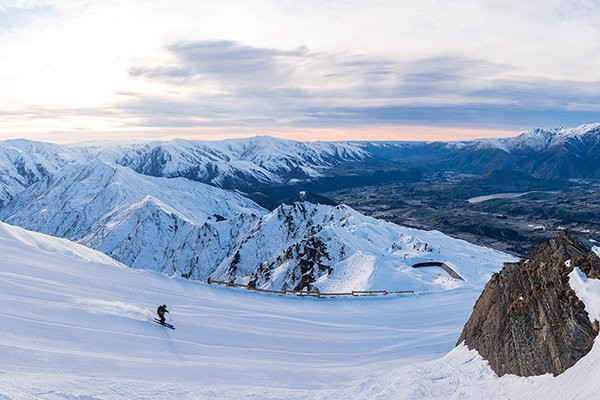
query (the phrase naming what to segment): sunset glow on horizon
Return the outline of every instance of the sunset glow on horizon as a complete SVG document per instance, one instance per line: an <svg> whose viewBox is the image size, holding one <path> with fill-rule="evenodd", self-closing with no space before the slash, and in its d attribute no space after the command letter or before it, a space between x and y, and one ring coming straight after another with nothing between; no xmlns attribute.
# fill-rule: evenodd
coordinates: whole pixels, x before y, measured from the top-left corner
<svg viewBox="0 0 600 400"><path fill-rule="evenodd" d="M597 26L600 4L596 1L506 1L501 4L491 1L374 1L367 10L360 1L204 1L34 1L0 1L0 140L20 137L51 142L68 143L90 140L154 140L180 138L207 140L266 135L302 140L462 140L515 135L534 127L552 127L600 121L600 30Z"/></svg>
<svg viewBox="0 0 600 400"><path fill-rule="evenodd" d="M167 133L163 129L119 132L121 131L93 132L82 131L78 134L72 132L68 133L58 132L41 132L33 134L19 134L5 135L1 140L20 139L26 139L61 144L68 144L108 140L117 142L170 140L177 139L213 141L261 136L269 136L300 141L455 141L507 137L518 135L523 131L467 128L423 126L369 126L362 127L338 129L330 128L295 128L288 130L275 130L250 128L227 131L213 130L208 128L204 128L197 131L184 128L170 128Z"/></svg>

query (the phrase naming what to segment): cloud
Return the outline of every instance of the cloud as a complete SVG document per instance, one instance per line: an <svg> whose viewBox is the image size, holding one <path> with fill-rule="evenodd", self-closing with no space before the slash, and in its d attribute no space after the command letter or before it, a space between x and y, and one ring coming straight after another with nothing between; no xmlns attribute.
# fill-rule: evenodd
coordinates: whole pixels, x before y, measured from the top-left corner
<svg viewBox="0 0 600 400"><path fill-rule="evenodd" d="M456 106L449 105L435 106L399 106L365 107L318 109L304 110L305 119L295 121L296 126L311 127L320 127L364 125L415 125L449 127L473 127L526 129L535 126L554 127L568 125L572 126L600 120L600 110L577 110L522 107L510 105L472 104Z"/></svg>
<svg viewBox="0 0 600 400"><path fill-rule="evenodd" d="M533 126L573 125L600 120L600 81L584 81L549 79L522 75L522 71L508 64L448 53L418 58L387 57L340 52L314 51L304 47L285 49L252 46L240 42L222 40L176 41L165 47L169 61L161 64L139 62L129 68L129 77L137 82L136 90L116 90L116 101L101 107L32 107L18 111L0 108L0 122L20 124L24 117L41 125L51 119L73 124L79 130L89 119L109 129L157 129L179 131L186 128L218 129L223 131L240 129L262 131L301 129L321 129L394 126L484 127L521 130ZM154 88L157 83L163 90L143 90L146 86Z"/></svg>
<svg viewBox="0 0 600 400"><path fill-rule="evenodd" d="M315 99L364 102L400 100L410 98L417 99L432 95L440 96L465 94L470 87L481 83L481 79L486 79L510 70L507 66L498 65L486 61L453 55L447 55L404 61L345 53L312 52L305 48L286 50L254 47L231 41L200 41L175 43L167 47L174 61L168 65L135 65L128 71L132 77L165 82L174 85L194 85L200 94L209 83L223 96L237 99L241 102L246 100L266 102L287 103L292 100Z"/></svg>
<svg viewBox="0 0 600 400"><path fill-rule="evenodd" d="M230 41L188 41L171 44L168 48L174 64L162 66L134 66L129 73L137 78L163 82L178 87L182 85L193 91L191 95L177 100L164 98L140 99L121 105L120 110L142 116L142 123L164 126L219 126L256 124L258 129L268 122L272 126L347 126L359 124L391 124L424 123L442 126L479 123L507 127L550 124L580 123L600 119L594 104L600 104L600 82L584 82L520 77L517 69L508 65L458 55L446 54L417 59L399 60L347 53L314 52L307 49L283 50L250 46ZM208 81L213 91L205 90Z"/></svg>
<svg viewBox="0 0 600 400"><path fill-rule="evenodd" d="M225 80L270 79L283 71L283 59L293 57L301 57L306 56L306 50L302 48L288 51L266 48L260 48L241 44L233 41L220 40L194 41L188 41L175 43L169 46L168 51L175 57L176 65L152 67L137 66L130 69L130 75L136 77L144 76L150 78L161 78L172 80L188 81L195 78L204 77L212 77Z"/></svg>
<svg viewBox="0 0 600 400"><path fill-rule="evenodd" d="M560 125L599 120L600 100L600 0L503 0L461 0L455 3L441 0L377 0L365 11L365 1L351 0L328 2L309 0L298 2L232 0L228 2L180 0L144 2L136 0L95 2L66 0L14 0L0 3L0 80L0 136L21 132L59 132L82 128L105 132L180 132L186 128L257 131L291 130L303 126L348 129L413 124L509 126L523 128L533 125Z"/></svg>
<svg viewBox="0 0 600 400"><path fill-rule="evenodd" d="M179 41L167 46L171 61L163 65L138 63L129 69L129 75L143 85L161 84L165 91L117 91L117 102L105 107L53 108L43 107L23 109L19 112L7 109L0 111L0 119L15 119L79 121L79 117L105 121L121 128L179 130L189 128L227 131L238 129L264 131L299 129L329 129L377 126L400 126L479 127L522 130L532 126L574 125L600 120L600 81L555 80L520 76L520 71L509 65L452 54L443 54L417 59L397 59L340 52L318 52L303 48L284 50L251 46L236 41Z"/></svg>

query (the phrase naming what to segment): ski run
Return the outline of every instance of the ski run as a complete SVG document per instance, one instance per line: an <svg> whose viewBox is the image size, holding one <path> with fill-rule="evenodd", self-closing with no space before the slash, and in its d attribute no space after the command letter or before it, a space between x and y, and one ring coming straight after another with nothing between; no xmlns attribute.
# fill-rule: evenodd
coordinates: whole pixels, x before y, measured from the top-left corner
<svg viewBox="0 0 600 400"><path fill-rule="evenodd" d="M600 359L598 346L563 375L522 378L509 375L498 378L476 352L454 344L482 288L469 286L443 291L420 292L406 296L336 299L285 297L207 285L201 282L172 278L156 272L128 268L101 253L72 242L0 223L0 300L2 304L0 331L0 399L393 399L570 398L593 399L600 385L599 372L595 365ZM600 284L575 270L570 277L572 287L583 301L591 317L600 319ZM152 322L157 303L169 305L168 319L178 328L173 331Z"/></svg>

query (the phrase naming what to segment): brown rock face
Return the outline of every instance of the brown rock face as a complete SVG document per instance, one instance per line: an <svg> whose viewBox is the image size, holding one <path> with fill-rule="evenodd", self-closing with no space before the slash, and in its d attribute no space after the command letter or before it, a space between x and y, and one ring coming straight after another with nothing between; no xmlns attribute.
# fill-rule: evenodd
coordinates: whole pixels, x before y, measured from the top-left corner
<svg viewBox="0 0 600 400"><path fill-rule="evenodd" d="M558 237L543 243L532 249L529 259L514 263L506 263L501 272L493 275L474 307L473 312L457 343L465 342L470 349L476 349L499 376L509 373L524 376L538 375L550 372L555 375L562 373L589 352L598 333L598 322L591 323L582 303L570 287L568 275L576 265L590 278L598 278L600 274L600 259L592 252L590 243L572 233L563 233Z"/></svg>

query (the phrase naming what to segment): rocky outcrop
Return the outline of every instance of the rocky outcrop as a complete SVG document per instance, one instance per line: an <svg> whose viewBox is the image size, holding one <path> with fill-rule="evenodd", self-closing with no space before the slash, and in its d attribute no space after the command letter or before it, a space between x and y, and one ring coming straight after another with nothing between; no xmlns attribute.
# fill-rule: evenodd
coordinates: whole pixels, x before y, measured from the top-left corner
<svg viewBox="0 0 600 400"><path fill-rule="evenodd" d="M590 278L598 278L600 274L600 260L591 250L591 243L575 234L565 232L558 237L541 244L532 249L529 259L514 263L506 263L501 272L493 275L476 303L472 314L464 328L458 342L464 342L471 349L476 349L489 363L492 369L500 376L508 373L523 376L529 376L550 373L557 375L565 371L591 350L594 340L598 333L598 321L591 323L584 306L570 286L568 275L576 265Z"/></svg>

